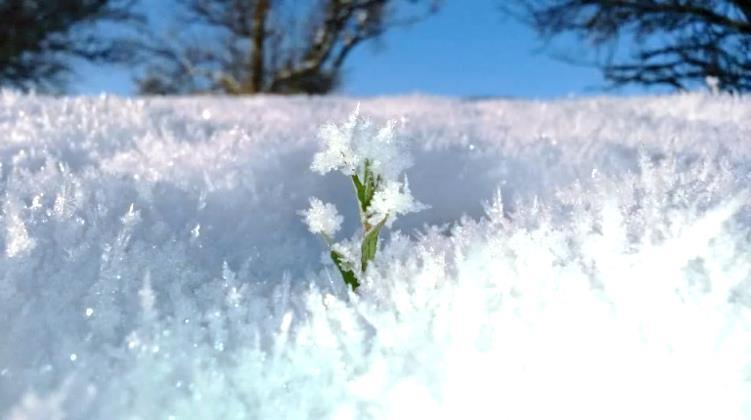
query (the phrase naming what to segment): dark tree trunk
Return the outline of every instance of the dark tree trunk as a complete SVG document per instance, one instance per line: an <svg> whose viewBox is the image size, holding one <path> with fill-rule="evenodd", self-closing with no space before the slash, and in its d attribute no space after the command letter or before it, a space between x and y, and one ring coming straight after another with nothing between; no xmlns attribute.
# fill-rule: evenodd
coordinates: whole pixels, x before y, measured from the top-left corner
<svg viewBox="0 0 751 420"><path fill-rule="evenodd" d="M253 18L252 35L251 70L251 77L249 89L251 94L264 91L264 44L266 37L266 24L269 8L269 0L258 0Z"/></svg>

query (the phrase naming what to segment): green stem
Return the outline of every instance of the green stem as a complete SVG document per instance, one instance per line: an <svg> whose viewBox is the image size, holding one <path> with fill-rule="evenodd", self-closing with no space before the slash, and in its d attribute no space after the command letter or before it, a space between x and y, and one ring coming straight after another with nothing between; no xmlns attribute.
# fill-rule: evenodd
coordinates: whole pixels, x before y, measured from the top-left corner
<svg viewBox="0 0 751 420"><path fill-rule="evenodd" d="M363 273L365 272L370 261L374 259L377 251L378 241L378 236L388 217L388 214L384 219L370 229L365 231L361 248L361 268Z"/></svg>

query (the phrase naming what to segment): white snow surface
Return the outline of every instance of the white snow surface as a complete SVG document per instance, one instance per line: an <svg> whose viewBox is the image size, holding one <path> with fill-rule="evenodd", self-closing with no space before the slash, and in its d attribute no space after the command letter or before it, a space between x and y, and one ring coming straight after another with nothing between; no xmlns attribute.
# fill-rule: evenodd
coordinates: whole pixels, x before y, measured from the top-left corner
<svg viewBox="0 0 751 420"><path fill-rule="evenodd" d="M400 418L617 419L751 419L751 167L751 97L687 94L655 97L567 99L553 101L467 100L414 96L365 99L292 97L145 99L28 96L0 91L0 330L0 419L396 419ZM431 209L401 217L387 233L357 295L347 291L319 238L308 232L300 214L313 196L335 204L344 214L343 234L354 235L358 219L352 186L342 173L321 176L310 171L322 124L344 122L359 101L361 113L379 123L405 117L400 132L414 155L408 174L413 195Z"/></svg>

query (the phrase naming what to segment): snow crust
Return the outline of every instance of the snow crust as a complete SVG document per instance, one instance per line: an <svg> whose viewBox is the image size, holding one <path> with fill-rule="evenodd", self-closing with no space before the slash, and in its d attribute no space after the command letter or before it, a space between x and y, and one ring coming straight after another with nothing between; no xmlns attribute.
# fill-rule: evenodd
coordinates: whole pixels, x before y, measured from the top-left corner
<svg viewBox="0 0 751 420"><path fill-rule="evenodd" d="M654 97L573 99L544 102L503 100L468 101L431 97L337 98L185 98L181 99L49 98L0 91L0 375L0 417L13 419L478 418L611 418L751 419L751 99L743 97L690 94ZM413 152L409 187L430 209L398 218L356 295L349 292L299 215L311 196L320 198L327 231L340 227L322 202L331 202L343 212L345 231L354 231L358 212L347 177L310 173L310 162L320 146L319 127L345 122L359 101L360 112L378 123L403 117L402 138Z"/></svg>

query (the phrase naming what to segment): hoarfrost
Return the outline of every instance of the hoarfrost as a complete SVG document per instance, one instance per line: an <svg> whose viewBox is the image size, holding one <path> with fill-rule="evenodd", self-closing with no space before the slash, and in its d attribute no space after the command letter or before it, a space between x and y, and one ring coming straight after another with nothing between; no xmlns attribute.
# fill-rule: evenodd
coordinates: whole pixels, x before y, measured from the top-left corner
<svg viewBox="0 0 751 420"><path fill-rule="evenodd" d="M324 174L335 169L346 175L358 174L362 178L362 166L365 160L369 161L372 170L386 181L396 181L412 163L412 158L404 146L404 137L396 134L397 120L389 120L382 128L376 128L374 123L362 116L358 105L357 109L350 115L346 122L340 125L329 123L323 126L319 133L319 137L324 143L324 149L314 155L311 170Z"/></svg>
<svg viewBox="0 0 751 420"><path fill-rule="evenodd" d="M351 294L333 269L320 263L320 243L301 226L298 211L311 195L324 198L355 220L351 189L333 178L310 176L308 165L320 123L345 120L355 101L342 98L158 99L52 98L1 91L0 100L0 193L3 199L0 234L5 250L0 259L0 417L13 419L190 418L571 418L751 419L751 209L747 188L751 183L751 102L744 96L686 94L646 98L598 98L544 102L407 97L369 99L360 106L375 122L366 124L359 115L325 130L339 143L319 159L317 169L352 171L358 138L381 138L380 172L386 174L409 170L410 188L432 208L397 220L356 294ZM391 139L412 141L416 165L391 160ZM387 208L411 208L396 189ZM329 212L321 229L339 228L336 217ZM343 241L342 255L356 255L356 243ZM408 125L382 123L404 115Z"/></svg>
<svg viewBox="0 0 751 420"><path fill-rule="evenodd" d="M340 228L343 221L343 217L339 215L338 211L334 205L329 203L324 203L320 200L316 198L310 198L310 208L300 213L304 218L305 222L312 234L322 234L330 238L333 237Z"/></svg>
<svg viewBox="0 0 751 420"><path fill-rule="evenodd" d="M370 209L373 213L368 223L375 225L386 218L386 226L390 227L398 215L403 215L424 210L429 207L415 200L411 193L406 176L403 182L390 181L386 181L382 187L375 192Z"/></svg>

